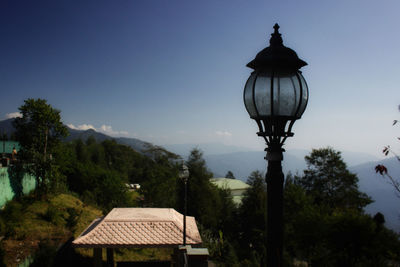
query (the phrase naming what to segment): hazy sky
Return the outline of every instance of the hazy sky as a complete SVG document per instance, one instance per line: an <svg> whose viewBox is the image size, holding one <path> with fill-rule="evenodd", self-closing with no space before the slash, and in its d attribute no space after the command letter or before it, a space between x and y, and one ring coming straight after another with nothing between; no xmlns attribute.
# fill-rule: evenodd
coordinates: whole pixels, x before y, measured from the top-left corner
<svg viewBox="0 0 400 267"><path fill-rule="evenodd" d="M244 107L242 97L244 85L252 70L245 66L260 50L266 47L275 22L279 23L285 45L295 50L309 65L301 69L309 86L310 100L302 119L296 122L293 129L295 136L286 140L287 148L316 148L329 145L339 150L350 150L379 155L383 145L392 144L400 150L400 144L396 145L396 137L400 135L400 128L391 126L393 120L400 117L397 107L400 103L400 4L399 0L387 1L357 0L315 1L191 0L71 1L33 1L1 0L0 5L0 84L1 92L0 119L10 118L26 98L46 98L51 105L61 110L64 123L82 129L92 127L115 136L134 137L160 145L165 144L217 142L262 150L264 146L262 139L256 136L257 126L249 117Z"/></svg>

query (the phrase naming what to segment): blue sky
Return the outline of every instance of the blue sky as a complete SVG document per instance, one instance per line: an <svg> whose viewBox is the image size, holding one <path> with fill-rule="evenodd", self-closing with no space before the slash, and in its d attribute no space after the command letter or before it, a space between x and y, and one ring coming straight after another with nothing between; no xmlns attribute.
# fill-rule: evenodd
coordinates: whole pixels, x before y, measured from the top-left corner
<svg viewBox="0 0 400 267"><path fill-rule="evenodd" d="M180 0L106 1L20 1L2 0L0 4L0 86L2 94L0 109L0 120L11 116L27 98L46 98L51 105L61 110L64 123L83 128L92 127L112 135L134 137L160 145L165 144L217 142L260 150L264 147L262 139L256 136L256 123L249 119L242 100L243 87L251 71L246 65L262 49L268 45L269 36L275 23L279 23L285 45L295 50L309 65L301 69L310 89L309 103L302 119L294 124L295 136L287 140L286 148L312 149L329 145L337 149L364 152L380 156L382 146L392 144L395 148L399 129L391 126L393 120L400 117L397 107L400 103L400 15L400 4L397 0L369 1L364 0L312 1L203 0L199 1Z"/></svg>

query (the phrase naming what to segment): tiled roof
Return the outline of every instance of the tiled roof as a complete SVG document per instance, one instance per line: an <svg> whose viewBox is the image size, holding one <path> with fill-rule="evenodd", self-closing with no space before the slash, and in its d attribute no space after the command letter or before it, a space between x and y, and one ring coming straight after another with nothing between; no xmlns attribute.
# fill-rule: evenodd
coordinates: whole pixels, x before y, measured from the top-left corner
<svg viewBox="0 0 400 267"><path fill-rule="evenodd" d="M251 186L242 181L237 179L221 178L213 178L209 180L215 185L219 187L219 188L228 189L230 190L232 195L232 199L235 204L240 205L242 202L243 196L243 192L248 189Z"/></svg>
<svg viewBox="0 0 400 267"><path fill-rule="evenodd" d="M183 215L173 209L159 208L114 208L107 216L94 220L89 226L78 238L73 241L74 247L88 247L92 248L97 247L160 247L176 246L182 244L183 238ZM186 243L189 245L201 244L201 239L194 217L186 216Z"/></svg>

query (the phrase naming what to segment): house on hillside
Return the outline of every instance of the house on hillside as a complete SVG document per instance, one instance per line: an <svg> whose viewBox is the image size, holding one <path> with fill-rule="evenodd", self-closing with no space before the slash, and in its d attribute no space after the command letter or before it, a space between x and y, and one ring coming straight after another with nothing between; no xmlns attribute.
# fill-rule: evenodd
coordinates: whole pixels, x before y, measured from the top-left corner
<svg viewBox="0 0 400 267"><path fill-rule="evenodd" d="M13 199L14 196L24 194L28 194L36 188L36 181L35 177L27 173L21 172L15 172L11 166L13 164L17 161L18 153L20 149L20 144L15 141L10 141L0 140L0 208L2 208L9 200Z"/></svg>
<svg viewBox="0 0 400 267"><path fill-rule="evenodd" d="M8 141L2 140L0 144L1 160L1 166L4 167L8 166L12 160L16 160L16 156L18 151L19 151L20 147L19 143L15 141Z"/></svg>
<svg viewBox="0 0 400 267"><path fill-rule="evenodd" d="M227 189L229 189L231 193L233 200L236 205L240 205L242 202L243 194L250 186L244 182L240 180L236 179L224 178L213 178L209 180L212 182L212 183L220 188Z"/></svg>

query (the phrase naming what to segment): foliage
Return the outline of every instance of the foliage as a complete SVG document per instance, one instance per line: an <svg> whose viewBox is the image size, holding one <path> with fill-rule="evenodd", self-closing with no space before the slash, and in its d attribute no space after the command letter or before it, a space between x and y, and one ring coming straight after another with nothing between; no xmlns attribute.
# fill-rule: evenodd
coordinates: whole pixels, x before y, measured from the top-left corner
<svg viewBox="0 0 400 267"><path fill-rule="evenodd" d="M8 230L2 243L5 251L4 261L9 267L14 265L16 257L23 259L28 256L36 254L35 260L38 264L37 266L45 266L39 262L50 260L53 254L48 252L53 252L61 244L71 237L79 235L94 219L102 215L101 211L85 204L77 198L71 195L65 194L60 194L56 195L49 195L47 200L37 200L31 196L27 196L19 199L8 202L5 207L0 213L0 220L4 221L5 225ZM68 222L72 219L70 214L75 214L74 225Z"/></svg>
<svg viewBox="0 0 400 267"><path fill-rule="evenodd" d="M358 180L357 176L349 171L344 161L342 160L340 152L328 147L329 148L313 149L309 156L305 157L307 168L304 172L304 176L298 180L299 184L304 188L307 193L313 197L314 203L323 206L328 210L332 212L336 209L352 209L360 211L367 205L373 201L364 193L358 191Z"/></svg>
<svg viewBox="0 0 400 267"><path fill-rule="evenodd" d="M23 117L14 119L14 126L16 130L16 137L21 146L21 150L18 157L23 161L25 169L31 174L36 177L37 191L41 196L48 193L53 183L55 183L54 177L58 177L57 169L52 159L52 155L59 144L61 139L67 135L67 129L61 121L60 111L56 110L43 99L27 99L19 109Z"/></svg>
<svg viewBox="0 0 400 267"><path fill-rule="evenodd" d="M187 209L188 215L194 216L198 222L207 228L215 229L217 232L218 226L218 216L215 215L220 213L222 206L221 200L219 196L217 187L210 183L210 178L212 178L212 173L207 169L205 161L202 157L202 152L197 149L193 149L190 154L186 163L189 169L190 177L189 175L187 186L187 194L188 198L187 203ZM180 196L183 196L183 185L181 188ZM178 198L183 200L183 197Z"/></svg>
<svg viewBox="0 0 400 267"><path fill-rule="evenodd" d="M141 179L141 191L144 195L145 199L145 204L148 206L163 207L177 207L177 195L178 193L177 188L178 166L176 161L179 157L161 147L149 145L145 152L149 157L145 157L146 163L141 171L135 169L141 173L140 181Z"/></svg>
<svg viewBox="0 0 400 267"><path fill-rule="evenodd" d="M266 228L267 216L266 218L267 201L266 184L262 175L259 171L255 171L250 174L247 182L251 187L245 191L242 201L242 204L239 208L238 214L239 222L239 237L238 235L241 250L239 255L241 259L248 258L260 265L265 261L266 253L266 249L265 245L266 241Z"/></svg>
<svg viewBox="0 0 400 267"><path fill-rule="evenodd" d="M225 176L225 178L233 179L237 179L236 178L232 172L230 171L228 171Z"/></svg>
<svg viewBox="0 0 400 267"><path fill-rule="evenodd" d="M400 178L397 178L393 177L385 166L381 164L378 164L375 168L376 173L378 173L389 180L389 182L395 190L398 197L400 198ZM400 156L388 145L386 146L385 146L382 152L385 156L388 156L390 152L390 154L394 155L397 160L400 161ZM394 120L393 122L393 126L399 122L398 120ZM398 108L400 112L400 104ZM400 140L400 136L396 139Z"/></svg>
<svg viewBox="0 0 400 267"><path fill-rule="evenodd" d="M61 172L65 175L69 189L81 195L84 200L90 203L100 206L105 211L109 211L114 207L135 206L140 205L154 207L175 207L176 201L176 181L178 169L175 160L177 156L171 153L166 153L161 149L154 148L151 152L147 152L149 156L143 155L124 145L117 144L114 140L106 140L98 144L94 138L89 138L86 143L78 140L63 145L57 152L56 158L61 167ZM143 196L141 204L136 200L141 198L139 197L132 198L132 192L128 192L126 184L137 183L141 184L140 194Z"/></svg>
<svg viewBox="0 0 400 267"><path fill-rule="evenodd" d="M218 188L209 181L213 174L207 168L206 164L201 151L193 148L186 162L189 169L189 176L187 184L187 215L195 217L202 235L203 241L210 251L212 258L222 266L233 266L236 261L236 252L233 245L237 236L236 232L237 214L237 208L233 202L230 190ZM177 199L184 200L184 183L178 179L177 184L178 195ZM177 203L177 210L183 212L184 203L181 201Z"/></svg>
<svg viewBox="0 0 400 267"><path fill-rule="evenodd" d="M347 171L346 164L341 160L340 153L330 148L325 149L313 150L310 155L306 157L307 167L302 177L289 175L286 179L284 196L285 206L284 210L285 226L285 249L290 258L303 260L314 266L387 266L390 261L398 261L400 256L398 249L400 245L399 236L383 226L384 219L382 215L377 214L374 218L363 213L363 209L370 201L369 197L363 193L358 191L356 176Z"/></svg>

